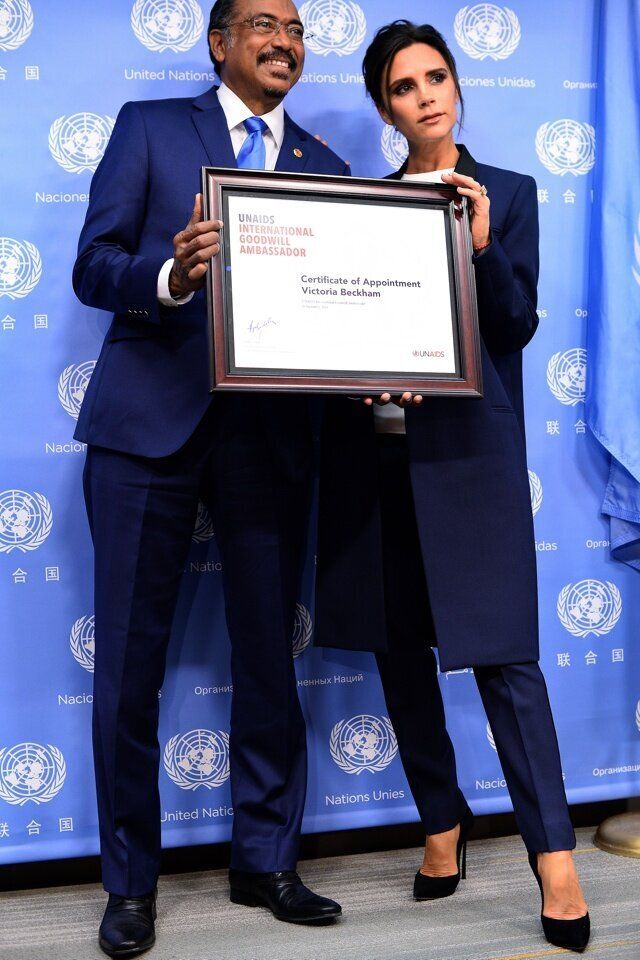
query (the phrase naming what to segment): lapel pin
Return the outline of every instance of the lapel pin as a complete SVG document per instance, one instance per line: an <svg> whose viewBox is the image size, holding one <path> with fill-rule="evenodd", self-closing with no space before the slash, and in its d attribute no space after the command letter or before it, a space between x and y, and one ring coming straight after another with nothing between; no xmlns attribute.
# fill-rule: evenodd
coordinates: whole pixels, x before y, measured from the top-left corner
<svg viewBox="0 0 640 960"><path fill-rule="evenodd" d="M302 151L298 148L297 147L293 149L294 156L297 158L301 158L303 155Z"/></svg>

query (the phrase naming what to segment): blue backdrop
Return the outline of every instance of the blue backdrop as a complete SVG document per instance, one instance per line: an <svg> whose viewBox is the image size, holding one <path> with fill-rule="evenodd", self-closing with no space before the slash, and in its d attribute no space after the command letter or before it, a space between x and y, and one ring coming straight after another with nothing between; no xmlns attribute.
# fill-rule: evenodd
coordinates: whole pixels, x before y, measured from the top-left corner
<svg viewBox="0 0 640 960"><path fill-rule="evenodd" d="M110 317L76 302L69 283L76 242L85 213L91 174L104 150L116 114L124 100L198 95L214 81L204 34L209 9L191 0L115 0L108 4L0 0L0 88L3 128L0 270L1 415L0 520L1 661L0 678L0 862L95 854L98 848L90 742L93 635L91 584L92 553L81 493L83 446L71 440L77 411ZM637 650L639 611L637 572L608 559L607 527L600 512L608 465L604 452L586 431L584 410L588 235L599 130L594 129L598 0L512 1L512 6L414 0L309 0L300 8L312 38L302 79L286 103L295 120L322 135L359 175L383 176L399 165L406 147L366 101L359 64L375 29L396 15L432 20L445 33L457 58L469 118L461 138L479 160L533 174L537 180L541 229L540 330L525 354L529 464L539 563L542 657L557 721L569 799L576 802L640 794L640 670ZM227 740L230 686L218 556L209 518L203 513L194 532L193 553L187 565L161 704L163 839L168 846L227 840L231 829ZM313 625L311 546L294 639L294 652L310 745L309 787L304 829L309 832L416 820L372 657L309 648ZM451 734L457 748L461 786L478 814L508 810L511 803L470 671L441 675Z"/></svg>

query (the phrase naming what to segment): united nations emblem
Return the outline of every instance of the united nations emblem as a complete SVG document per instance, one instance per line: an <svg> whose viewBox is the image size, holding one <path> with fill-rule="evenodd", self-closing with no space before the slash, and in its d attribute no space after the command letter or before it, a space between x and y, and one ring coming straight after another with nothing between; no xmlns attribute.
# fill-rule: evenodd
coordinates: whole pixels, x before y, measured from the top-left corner
<svg viewBox="0 0 640 960"><path fill-rule="evenodd" d="M50 534L53 522L52 510L48 500L38 492L30 493L19 490L7 490L0 493L0 552L10 553L14 550L25 552L37 549Z"/></svg>
<svg viewBox="0 0 640 960"><path fill-rule="evenodd" d="M70 636L70 646L72 654L78 663L86 670L91 673L94 673L95 648L95 615L84 616L75 621L71 629Z"/></svg>
<svg viewBox="0 0 640 960"><path fill-rule="evenodd" d="M161 52L168 49L177 52L184 52L190 49L199 39L204 27L203 11L195 0L135 0L131 12L131 26L136 37L145 47L155 52Z"/></svg>
<svg viewBox="0 0 640 960"><path fill-rule="evenodd" d="M196 521L194 530L192 534L192 541L199 543L205 542L211 540L214 536L213 522L209 513L202 501L199 501Z"/></svg>
<svg viewBox="0 0 640 960"><path fill-rule="evenodd" d="M64 784L66 776L66 765L62 753L53 745L43 745L25 742L6 748L0 748L0 798L10 804L21 806L32 800L36 804L48 802L58 794Z"/></svg>
<svg viewBox="0 0 640 960"><path fill-rule="evenodd" d="M90 113L78 113L73 115L59 117L51 125L48 139L50 152L55 161L65 170L71 173L94 172L102 158L113 129L115 122L113 118Z"/></svg>
<svg viewBox="0 0 640 960"><path fill-rule="evenodd" d="M389 718L366 715L359 715L348 719L339 721L332 729L330 737L330 752L333 760L345 772L358 775L365 771L372 773L383 771L392 761L398 752L397 740Z"/></svg>
<svg viewBox="0 0 640 960"><path fill-rule="evenodd" d="M389 125L385 125L381 137L381 148L385 159L389 165L395 169L401 167L408 155L409 150L406 138L394 127Z"/></svg>
<svg viewBox="0 0 640 960"><path fill-rule="evenodd" d="M64 369L58 381L58 397L63 408L70 416L77 420L88 384L96 364L95 359L78 364L69 366Z"/></svg>
<svg viewBox="0 0 640 960"><path fill-rule="evenodd" d="M5 51L15 50L24 43L31 33L34 25L34 17L32 9L28 0L0 0L0 50Z"/></svg>
<svg viewBox="0 0 640 960"><path fill-rule="evenodd" d="M636 281L640 286L640 215L637 224L636 232L634 236L634 244L635 266L632 265L632 272Z"/></svg>
<svg viewBox="0 0 640 960"><path fill-rule="evenodd" d="M613 582L587 579L574 584L568 584L560 591L557 602L557 613L562 624L568 632L577 637L585 637L592 633L598 637L608 633L616 626L622 611L622 601L620 592Z"/></svg>
<svg viewBox="0 0 640 960"><path fill-rule="evenodd" d="M494 736L489 722L487 722L486 727L486 734L488 742L492 749L497 752L497 748L495 742Z"/></svg>
<svg viewBox="0 0 640 960"><path fill-rule="evenodd" d="M585 348L573 348L566 351L554 354L549 360L546 373L547 383L553 396L565 405L574 406L585 399L586 387L586 374L587 354Z"/></svg>
<svg viewBox="0 0 640 960"><path fill-rule="evenodd" d="M570 173L576 176L583 175L591 170L595 162L595 131L593 126L585 122L580 122L570 119L561 119L543 124L537 130L535 141L536 152L542 164L551 172L561 176Z"/></svg>
<svg viewBox="0 0 640 960"><path fill-rule="evenodd" d="M296 658L301 655L311 642L313 631L312 619L309 610L301 603L297 603L294 625L292 645L293 645L293 657Z"/></svg>
<svg viewBox="0 0 640 960"><path fill-rule="evenodd" d="M470 7L466 6L459 10L454 21L454 33L456 41L465 53L475 59L483 60L489 57L496 61L506 59L516 50L521 38L521 29L518 17L511 9L490 3L479 3Z"/></svg>
<svg viewBox="0 0 640 960"><path fill-rule="evenodd" d="M40 254L35 244L6 237L0 237L0 297L7 296L11 300L25 297L31 292L40 280L42 272L42 263Z"/></svg>
<svg viewBox="0 0 640 960"><path fill-rule="evenodd" d="M543 491L540 479L534 471L528 470L529 483L532 513L534 517L540 508L543 497Z"/></svg>
<svg viewBox="0 0 640 960"><path fill-rule="evenodd" d="M305 46L314 53L324 57L333 52L340 57L352 54L361 46L366 34L366 20L362 8L352 0L308 0L299 7L299 14L308 35L305 39Z"/></svg>
<svg viewBox="0 0 640 960"><path fill-rule="evenodd" d="M195 790L202 786L211 789L221 786L228 778L230 773L229 750L229 735L223 731L217 732L205 729L196 729L184 734L172 737L166 744L163 757L165 770L172 781L184 790Z"/></svg>

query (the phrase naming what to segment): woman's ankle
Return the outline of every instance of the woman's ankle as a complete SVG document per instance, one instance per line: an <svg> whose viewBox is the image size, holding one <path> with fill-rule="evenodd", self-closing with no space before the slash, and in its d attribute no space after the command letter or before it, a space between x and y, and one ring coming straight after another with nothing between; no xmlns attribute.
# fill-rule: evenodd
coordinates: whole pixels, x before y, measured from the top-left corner
<svg viewBox="0 0 640 960"><path fill-rule="evenodd" d="M429 835L426 837L423 861L420 871L427 875L444 876L453 874L457 872L457 847L460 831L460 825L458 824L452 828L443 832Z"/></svg>

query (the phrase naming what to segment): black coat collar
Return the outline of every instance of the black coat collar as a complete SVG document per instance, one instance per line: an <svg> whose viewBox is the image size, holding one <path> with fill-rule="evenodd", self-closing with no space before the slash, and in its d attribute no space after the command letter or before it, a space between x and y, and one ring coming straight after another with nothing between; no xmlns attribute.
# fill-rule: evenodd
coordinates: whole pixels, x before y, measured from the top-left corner
<svg viewBox="0 0 640 960"><path fill-rule="evenodd" d="M464 145L460 144L456 144L459 154L459 158L454 169L456 173L471 177L475 179L476 175L476 162ZM408 160L407 159L399 170L389 175L386 179L391 179L400 180L404 176L408 164Z"/></svg>

